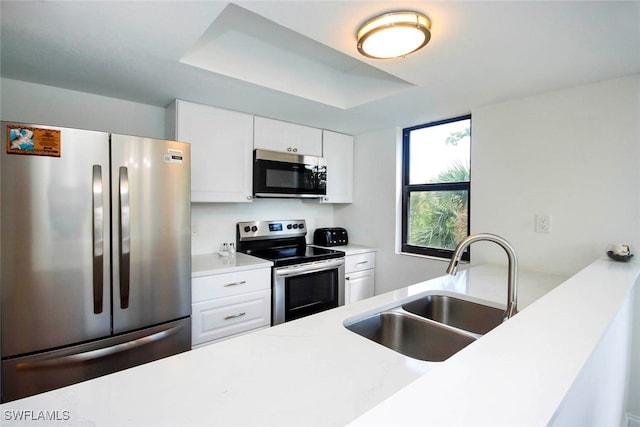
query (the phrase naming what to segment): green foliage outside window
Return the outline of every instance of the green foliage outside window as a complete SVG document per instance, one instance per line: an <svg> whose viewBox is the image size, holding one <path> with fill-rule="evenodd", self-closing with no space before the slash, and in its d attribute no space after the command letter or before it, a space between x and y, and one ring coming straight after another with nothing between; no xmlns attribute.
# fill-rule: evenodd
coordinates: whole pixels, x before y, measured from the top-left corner
<svg viewBox="0 0 640 427"><path fill-rule="evenodd" d="M412 245L448 249L453 250L460 240L467 236L468 213L468 191L463 190L455 191L434 191L412 192L410 196L409 219L409 230L408 243ZM460 182L469 181L469 167L461 164L457 164L451 169L438 175L438 182Z"/></svg>

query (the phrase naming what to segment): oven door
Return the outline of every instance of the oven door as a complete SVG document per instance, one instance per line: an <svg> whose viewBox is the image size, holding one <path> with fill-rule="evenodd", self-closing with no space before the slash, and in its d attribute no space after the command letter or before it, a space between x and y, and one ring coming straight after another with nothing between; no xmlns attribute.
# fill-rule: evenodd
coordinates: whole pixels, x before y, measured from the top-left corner
<svg viewBox="0 0 640 427"><path fill-rule="evenodd" d="M322 261L284 267L273 268L272 326L343 305L345 300L345 282L344 257Z"/></svg>
<svg viewBox="0 0 640 427"><path fill-rule="evenodd" d="M318 198L326 195L326 164L325 159L317 157L267 151L263 150L254 150L253 191L255 197L302 198Z"/></svg>

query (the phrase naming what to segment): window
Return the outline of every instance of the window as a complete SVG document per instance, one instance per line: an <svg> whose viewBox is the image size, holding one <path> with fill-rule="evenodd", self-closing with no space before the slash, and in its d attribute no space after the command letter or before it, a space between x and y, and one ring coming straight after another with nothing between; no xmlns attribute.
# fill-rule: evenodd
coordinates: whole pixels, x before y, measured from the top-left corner
<svg viewBox="0 0 640 427"><path fill-rule="evenodd" d="M450 259L458 242L469 234L471 116L470 115L403 129L402 198L402 252L420 254ZM470 260L468 249L462 259Z"/></svg>

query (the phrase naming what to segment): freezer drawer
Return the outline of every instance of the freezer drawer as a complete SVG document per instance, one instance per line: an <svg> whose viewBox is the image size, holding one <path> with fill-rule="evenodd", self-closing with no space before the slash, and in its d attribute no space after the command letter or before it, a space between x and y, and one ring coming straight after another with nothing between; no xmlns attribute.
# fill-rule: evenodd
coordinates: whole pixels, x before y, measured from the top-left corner
<svg viewBox="0 0 640 427"><path fill-rule="evenodd" d="M6 360L2 360L2 403L48 391L129 368L189 350L191 345L191 318L183 319L102 340L58 350Z"/></svg>

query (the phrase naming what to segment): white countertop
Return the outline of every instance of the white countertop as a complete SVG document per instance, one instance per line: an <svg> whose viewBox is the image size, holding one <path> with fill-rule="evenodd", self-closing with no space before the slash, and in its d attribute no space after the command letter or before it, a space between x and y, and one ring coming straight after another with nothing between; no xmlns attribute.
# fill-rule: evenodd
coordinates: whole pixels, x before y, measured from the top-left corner
<svg viewBox="0 0 640 427"><path fill-rule="evenodd" d="M353 427L430 425L437 426L542 426L555 425L556 415L579 412L579 416L570 421L563 417L564 425L596 426L617 425L622 421L617 418L624 402L614 400L624 395L624 379L615 390L608 389L607 377L623 367L607 365L610 361L598 360L599 379L581 377L591 356L597 351L607 352L625 350L617 347L598 348L606 333L608 338L625 331L607 331L613 321L618 325L618 313L624 312L640 272L640 265L633 263L621 263L604 259L595 262L508 321L385 401L349 425ZM573 389L575 382L590 390L587 395ZM574 399L581 394L578 409ZM612 415L606 422L601 417ZM610 356L615 363L617 356Z"/></svg>
<svg viewBox="0 0 640 427"><path fill-rule="evenodd" d="M270 268L273 264L273 262L241 253L236 253L233 255L222 256L217 253L213 254L193 255L191 260L192 262L192 277L200 277L215 274L249 270L259 268Z"/></svg>
<svg viewBox="0 0 640 427"><path fill-rule="evenodd" d="M577 366L587 357L589 348L603 328L598 328L619 300L620 292L602 293L602 281L607 279L610 287L618 289L615 284L639 272L628 264L601 262L592 267L593 272L577 276L536 303L531 303L564 281L565 277L522 271L519 276L519 314L444 362L435 364L411 359L348 331L343 325L345 319L364 316L384 306L391 306L421 293L437 291L464 293L473 298L492 300L502 306L506 298L506 268L483 266L458 273L455 277L445 276L345 306L103 377L2 405L2 411L68 411L69 419L54 425L147 426L344 426L364 414L353 425L398 425L397 410L407 411L401 422L427 424L425 415L437 414L432 425L438 425L448 415L459 421L468 408L476 409L477 403L464 400L471 396L479 402L494 402L483 411L503 410L493 399L493 394L513 393L513 389L494 390L511 375L529 377L529 364L539 357L546 364L548 348L537 347L524 337L540 336L542 325L547 343L563 346L564 342L553 343L559 307L558 303L573 294L573 303L562 307L561 321L585 315L576 294L589 296L595 291L606 314L592 317L593 329L582 342L587 344L565 353L566 362L558 370L566 369L569 373L551 372L560 377L561 386L547 390L543 416L560 401L566 384L577 373L566 366L573 363ZM495 357L504 363L515 350L514 357L528 351L524 364L512 361L498 367L490 360ZM2 425L43 425L41 421L8 421L4 416ZM487 372L463 378L474 367L482 366ZM533 399L529 391L518 388L517 395ZM514 348L512 339L522 348Z"/></svg>
<svg viewBox="0 0 640 427"><path fill-rule="evenodd" d="M222 256L219 253L192 255L192 278L210 275L249 270L259 268L270 268L274 262L237 252L233 255ZM375 251L377 249L360 245L350 244L348 245L330 247L329 249L343 251L347 255L351 255Z"/></svg>

